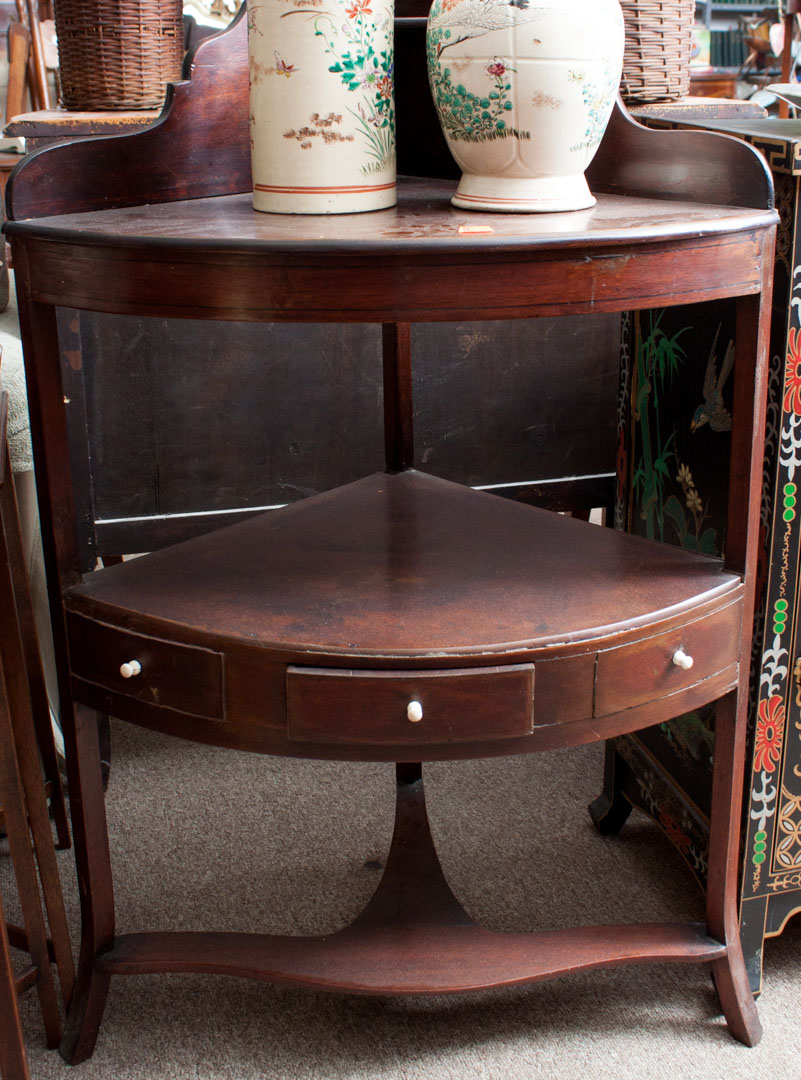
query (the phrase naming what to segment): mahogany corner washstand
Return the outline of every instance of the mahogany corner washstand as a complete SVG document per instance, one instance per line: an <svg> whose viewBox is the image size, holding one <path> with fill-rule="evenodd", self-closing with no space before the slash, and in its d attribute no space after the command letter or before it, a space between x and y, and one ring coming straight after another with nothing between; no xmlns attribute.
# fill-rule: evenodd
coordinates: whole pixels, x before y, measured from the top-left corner
<svg viewBox="0 0 801 1080"><path fill-rule="evenodd" d="M255 213L249 195L246 71L242 23L201 47L157 125L140 134L43 150L18 169L10 184L8 232L13 247L61 682L63 718L82 905L82 952L62 1053L75 1063L92 1052L112 974L198 970L368 994L441 993L523 982L602 965L656 961L711 963L728 1029L748 1045L761 1033L738 942L737 893L746 693L762 459L765 348L775 221L769 175L751 147L716 135L646 131L617 108L589 177L598 203L589 211L549 216L477 215L451 207L452 180L429 178L443 158L421 79L423 19L400 19L398 25L398 117L402 179L397 208L367 215L293 218ZM412 352L411 323L582 315L724 298L736 297L738 319L733 460L725 561L715 560L471 490L412 469L412 371L427 358ZM70 402L62 381L56 308L167 318L257 322L367 322L382 324L386 471L122 564L89 573L79 550L76 493L83 479L70 460ZM276 755L398 762L396 829L383 880L370 904L349 928L323 938L224 933L116 933L96 721L98 711L194 741ZM439 866L426 820L420 765L413 762L535 752L613 737L711 701L718 702L706 924L613 925L536 933L493 933L475 924L452 895ZM303 394L302 359L295 393Z"/></svg>

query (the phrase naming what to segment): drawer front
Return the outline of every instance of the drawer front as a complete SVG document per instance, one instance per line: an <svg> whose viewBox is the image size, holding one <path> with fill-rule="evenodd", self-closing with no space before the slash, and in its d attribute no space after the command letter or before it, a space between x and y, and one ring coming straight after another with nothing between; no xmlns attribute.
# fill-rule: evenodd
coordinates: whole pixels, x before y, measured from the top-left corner
<svg viewBox="0 0 801 1080"><path fill-rule="evenodd" d="M696 684L738 662L742 612L742 604L737 602L707 616L666 633L598 653L596 673L595 716L601 717L639 705ZM693 659L692 667L684 668L673 662L678 649Z"/></svg>
<svg viewBox="0 0 801 1080"><path fill-rule="evenodd" d="M391 744L453 743L518 737L530 733L533 725L534 665L528 664L503 667L422 671L387 672L289 666L287 670L287 709L288 737L293 740L332 743Z"/></svg>
<svg viewBox="0 0 801 1080"><path fill-rule="evenodd" d="M99 685L111 691L155 705L202 717L222 718L224 714L222 655L213 651L132 633L73 614L68 614L68 626L71 669L74 676ZM142 667L138 673L126 678L120 673L121 666L135 661Z"/></svg>

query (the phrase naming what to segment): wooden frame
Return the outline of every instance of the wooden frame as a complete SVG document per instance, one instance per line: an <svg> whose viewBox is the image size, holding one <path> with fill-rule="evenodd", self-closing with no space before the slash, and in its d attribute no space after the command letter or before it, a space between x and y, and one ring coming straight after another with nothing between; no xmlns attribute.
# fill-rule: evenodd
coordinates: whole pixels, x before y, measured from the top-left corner
<svg viewBox="0 0 801 1080"><path fill-rule="evenodd" d="M423 19L398 22L399 52L411 59L397 90L399 127L414 116L414 138L398 147L403 166L417 179L403 181L397 211L347 219L280 219L253 213L249 197L242 23L200 47L157 126L136 136L59 147L34 155L11 181L9 235L13 246L58 650L71 790L80 792L74 827L83 903L83 932L78 984L62 1052L72 1062L91 1054L112 973L207 971L369 993L444 992L533 980L587 967L652 960L711 964L729 1029L751 1045L761 1034L740 951L736 904L747 674L756 558L771 257L775 226L770 181L761 159L740 142L692 133L649 133L617 108L589 177L599 207L569 220L497 216L485 236L462 232L448 201L453 182L438 178L444 147L414 74ZM428 833L419 766L399 764L396 831L385 876L371 904L349 929L329 939L279 938L273 935L116 933L94 709L186 738L273 754L408 762L538 751L623 733L709 700L719 702L707 926L663 925L580 928L557 934L493 935L472 923L444 882ZM411 323L595 313L734 296L738 312L734 449L725 565L469 491L414 471ZM214 320L382 323L386 471L281 511L94 574L82 573L73 480L62 467L69 441L55 308ZM376 706L340 727L364 692ZM690 641L699 658L692 673L678 658ZM501 710L487 704L493 694L506 695ZM475 711L474 728L457 717Z"/></svg>

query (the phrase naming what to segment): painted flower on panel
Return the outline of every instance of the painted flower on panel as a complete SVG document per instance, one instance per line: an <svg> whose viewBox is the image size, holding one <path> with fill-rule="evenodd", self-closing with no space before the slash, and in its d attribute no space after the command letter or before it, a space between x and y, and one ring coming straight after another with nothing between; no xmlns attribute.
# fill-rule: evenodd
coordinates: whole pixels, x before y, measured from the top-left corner
<svg viewBox="0 0 801 1080"><path fill-rule="evenodd" d="M697 491L693 490L686 495L686 504L689 509L695 513L701 513L703 510L703 505Z"/></svg>
<svg viewBox="0 0 801 1080"><path fill-rule="evenodd" d="M801 413L801 335L794 326L789 332L786 362L786 369L784 393L784 410L790 412Z"/></svg>
<svg viewBox="0 0 801 1080"><path fill-rule="evenodd" d="M690 846L690 840L674 817L663 807L659 814L659 823L662 827L673 845L681 852L686 854Z"/></svg>
<svg viewBox="0 0 801 1080"><path fill-rule="evenodd" d="M780 695L774 695L759 702L756 728L754 754L754 766L756 771L774 772L781 755L785 723L785 707Z"/></svg>

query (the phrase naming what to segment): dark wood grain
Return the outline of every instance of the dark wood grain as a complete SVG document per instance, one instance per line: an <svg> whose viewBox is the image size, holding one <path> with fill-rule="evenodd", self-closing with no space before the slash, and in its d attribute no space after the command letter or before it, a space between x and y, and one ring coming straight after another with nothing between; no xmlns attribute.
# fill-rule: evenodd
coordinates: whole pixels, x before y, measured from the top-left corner
<svg viewBox="0 0 801 1080"><path fill-rule="evenodd" d="M293 665L287 666L287 729L289 740L302 742L387 743L398 745L413 737L418 744L472 741L493 736L504 738L526 735L532 730L534 719L534 664L496 667L399 672L338 669ZM410 700L421 706L421 719L411 719L407 713Z"/></svg>
<svg viewBox="0 0 801 1080"><path fill-rule="evenodd" d="M602 650L598 653L596 684L596 714L602 716L651 699L659 690L670 693L716 673L729 665L734 655L739 655L742 618L742 605L737 603L662 635L657 635L621 649ZM693 658L693 667L684 671L672 662L673 655L679 648Z"/></svg>
<svg viewBox="0 0 801 1080"><path fill-rule="evenodd" d="M747 975L741 944L737 900L741 812L742 806L748 691L748 664L743 664L738 695L728 694L719 701L716 710L715 742L712 805L710 817L709 862L707 885L707 927L710 934L727 945L727 960L713 962L713 974L721 1004L731 1032L738 1040L751 1047L760 1041L762 1030Z"/></svg>
<svg viewBox="0 0 801 1080"><path fill-rule="evenodd" d="M75 989L67 1016L60 1051L66 1059L75 1064L90 1056L93 1050L108 991L109 976L96 968L96 957L113 946L115 930L114 896L98 735L100 717L90 710L73 704L69 695L61 699L61 721L66 744L71 748L67 758L67 777L74 827L74 845L80 885L81 940Z"/></svg>
<svg viewBox="0 0 801 1080"><path fill-rule="evenodd" d="M212 746L266 754L297 756L302 746L305 755L316 759L336 761L397 761L399 757L429 761L447 761L528 753L567 748L608 739L658 723L700 707L738 686L739 666L735 664L676 693L599 718L583 708L583 702L593 691L592 679L576 687L561 681L559 674L560 661L555 661L553 675L557 685L550 697L552 707L546 711L542 695L536 699L537 710L543 706L543 716L537 715L531 733L520 737L493 737L486 734L473 742L417 740L411 732L403 742L320 742L300 744L287 739L285 717L282 729L275 726L273 687L280 673L260 667L263 678L261 702L270 694L271 710L258 707L259 684L247 686L245 696L228 695L229 710L225 720L212 720L162 708L102 689L99 685L74 679L73 697L99 712L173 736ZM241 671L235 671L233 662L225 671L236 683L241 683Z"/></svg>
<svg viewBox="0 0 801 1080"><path fill-rule="evenodd" d="M402 942L388 930L334 935L326 939L233 934L155 932L120 936L114 949L100 958L100 968L107 974L145 974L154 972L227 974L285 984L365 994L396 995L464 992L542 980L564 974L612 965L661 962L694 963L709 962L724 956L726 948L705 933L702 926L659 924L591 926L536 934L496 933L477 926L466 928L429 928Z"/></svg>
<svg viewBox="0 0 801 1080"><path fill-rule="evenodd" d="M70 647L72 668L76 675L94 681L113 691L157 704L161 707L209 717L223 716L223 672L221 655L211 651L130 633L81 618L70 619ZM143 672L131 678L120 674L120 666L133 660L141 664Z"/></svg>
<svg viewBox="0 0 801 1080"><path fill-rule="evenodd" d="M135 211L112 211L92 218L91 234L80 217L7 224L16 265L23 235L33 268L27 285L35 301L103 311L175 318L210 318L244 322L265 320L357 323L529 318L694 302L759 291L765 269L761 229L773 220L771 213L602 196L594 209L577 215L495 216L490 236L459 233L463 214L450 207L447 181L399 184L399 207L371 215L373 228L324 219L315 230L308 219L275 219L251 211L246 195L209 202L200 200ZM214 238L219 227L231 228L228 241ZM149 219L150 236L141 236L144 217ZM205 285L198 293L198 273Z"/></svg>
<svg viewBox="0 0 801 1080"><path fill-rule="evenodd" d="M364 667L372 656L407 667L420 658L441 666L446 657L454 667L470 656L482 659L558 647L561 654L588 642L602 642L608 647L692 620L692 612L708 603L724 607L741 591L738 575L724 572L718 560L558 516L408 470L396 475L378 474L240 524L92 574L65 594L69 611L136 630L149 625L155 637L186 637L206 646L223 639L299 655L321 654ZM572 572L579 565L593 568L583 580Z"/></svg>
<svg viewBox="0 0 801 1080"><path fill-rule="evenodd" d="M723 135L717 144L704 144L695 137L701 133L692 131L654 131L636 122L619 99L599 149L586 173L592 192L622 192L681 201L690 200L709 201L727 205L770 208L773 204L773 185L769 169L763 159L757 164L743 150L747 145L738 140Z"/></svg>
<svg viewBox="0 0 801 1080"><path fill-rule="evenodd" d="M463 210L449 204L456 185L451 180L403 177L399 205L363 215L282 215L255 212L247 194L225 197L172 200L161 203L100 210L91 214L75 211L10 221L5 228L7 235L112 249L106 257L120 259L170 253L174 257L185 251L200 260L223 261L234 252L268 264L303 252L309 260L338 259L342 266L359 265L359 259L403 259L426 256L431 272L442 262L480 256L494 260L506 254L532 254L554 249L560 255L586 246L612 248L717 235L728 237L769 222L768 209L758 206L739 207L717 202L710 190L707 201L688 198L675 203L651 193L620 191L605 194L591 209L559 214L498 214ZM732 139L733 144L756 154L748 145ZM695 132L703 139L713 140L713 134ZM647 135L669 134L647 131Z"/></svg>

